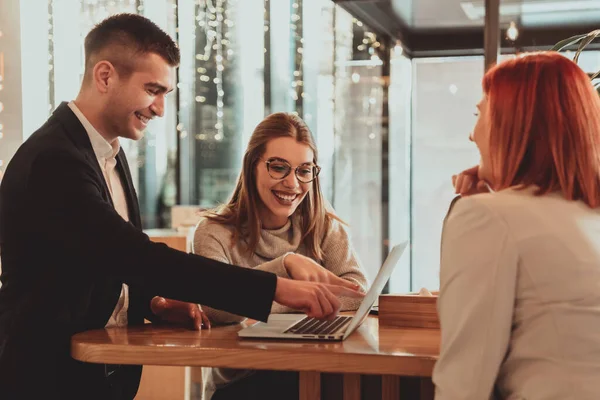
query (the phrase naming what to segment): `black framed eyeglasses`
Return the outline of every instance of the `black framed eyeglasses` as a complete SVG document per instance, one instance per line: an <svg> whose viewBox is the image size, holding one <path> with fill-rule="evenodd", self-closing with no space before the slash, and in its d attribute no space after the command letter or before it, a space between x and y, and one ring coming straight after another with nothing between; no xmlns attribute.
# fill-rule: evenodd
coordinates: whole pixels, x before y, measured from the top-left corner
<svg viewBox="0 0 600 400"><path fill-rule="evenodd" d="M274 157L266 160L265 161L268 173L274 179L282 180L290 174L293 168L287 160ZM302 183L309 183L316 179L321 170L321 167L313 163L306 163L298 166L294 169L296 178Z"/></svg>

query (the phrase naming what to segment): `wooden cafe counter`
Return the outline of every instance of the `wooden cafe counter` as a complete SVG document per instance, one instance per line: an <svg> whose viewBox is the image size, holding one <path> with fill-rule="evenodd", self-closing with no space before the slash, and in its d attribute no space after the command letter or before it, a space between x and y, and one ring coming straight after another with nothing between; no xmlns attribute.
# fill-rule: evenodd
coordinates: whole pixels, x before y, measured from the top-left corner
<svg viewBox="0 0 600 400"><path fill-rule="evenodd" d="M148 325L134 328L114 328L80 333L73 337L71 350L73 358L86 362L96 363L222 367L300 371L300 400L321 400L321 373L343 374L343 399L361 399L361 374L381 375L381 399L401 399L400 377L425 377L420 382L419 399L433 399L433 389L430 379L435 361L439 353L439 329L404 328L379 326L377 317L371 316L344 342L255 340L239 339L236 332L246 324L213 328L209 330L197 331Z"/></svg>

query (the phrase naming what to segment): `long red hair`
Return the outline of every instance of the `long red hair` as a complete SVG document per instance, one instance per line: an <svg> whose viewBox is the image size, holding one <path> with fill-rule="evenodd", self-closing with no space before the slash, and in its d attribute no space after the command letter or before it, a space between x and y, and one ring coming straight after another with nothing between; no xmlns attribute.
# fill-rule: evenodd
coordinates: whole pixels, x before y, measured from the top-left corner
<svg viewBox="0 0 600 400"><path fill-rule="evenodd" d="M491 167L493 175L498 178L497 190L513 186L538 186L537 195L559 190L567 200L581 200L594 209L600 205L600 99L586 74L574 62L555 52L539 52L520 55L513 59L501 63L489 70L483 78L483 89L488 98L490 121L490 131Z"/></svg>

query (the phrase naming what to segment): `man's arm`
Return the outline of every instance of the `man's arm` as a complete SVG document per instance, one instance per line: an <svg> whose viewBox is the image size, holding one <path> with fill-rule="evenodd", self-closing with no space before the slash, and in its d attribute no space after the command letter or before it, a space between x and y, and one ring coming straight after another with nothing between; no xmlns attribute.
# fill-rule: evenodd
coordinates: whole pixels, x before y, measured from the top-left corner
<svg viewBox="0 0 600 400"><path fill-rule="evenodd" d="M79 266L72 276L114 276L133 286L144 287L146 293L188 302L203 304L255 319L266 321L274 298L277 280L273 274L238 267L172 249L163 244L153 242L143 233L125 221L117 214L112 206L102 199L98 181L93 169L86 163L68 152L58 153L49 153L40 154L34 163L28 184L28 191L34 205L32 212L39 216L41 233L55 246L91 262L87 265Z"/></svg>

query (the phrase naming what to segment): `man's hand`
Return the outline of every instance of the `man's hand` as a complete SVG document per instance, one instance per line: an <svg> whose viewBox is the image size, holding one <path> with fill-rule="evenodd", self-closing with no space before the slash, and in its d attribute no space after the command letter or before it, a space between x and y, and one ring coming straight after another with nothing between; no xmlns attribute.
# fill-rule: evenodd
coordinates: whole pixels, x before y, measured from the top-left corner
<svg viewBox="0 0 600 400"><path fill-rule="evenodd" d="M336 316L342 304L337 297L342 296L357 298L364 298L364 293L342 286L329 284L290 280L285 278L278 277L274 300L280 304L305 313L310 317L331 320Z"/></svg>
<svg viewBox="0 0 600 400"><path fill-rule="evenodd" d="M151 311L163 321L175 324L181 326L190 327L194 330L207 329L211 329L210 321L206 315L202 310L200 305L196 304L183 302L156 296L151 300Z"/></svg>
<svg viewBox="0 0 600 400"><path fill-rule="evenodd" d="M284 265L289 275L295 280L325 283L335 285L346 287L355 290L359 290L360 286L348 280L339 277L320 265L310 258L294 253L287 255L284 259Z"/></svg>
<svg viewBox="0 0 600 400"><path fill-rule="evenodd" d="M484 180L480 180L478 176L479 170L479 165L478 165L463 171L457 175L452 175L452 183L455 189L455 193L463 196L467 196L475 194L489 192L488 186L486 184Z"/></svg>

